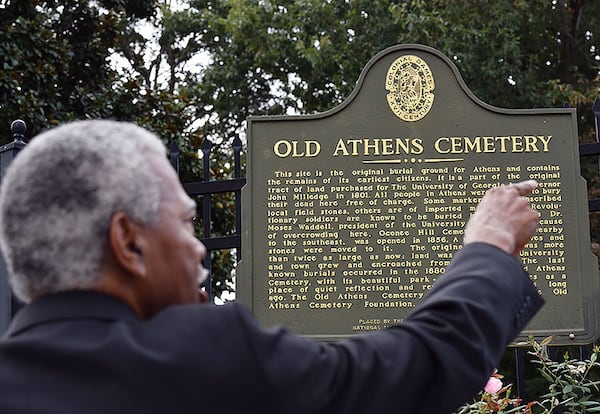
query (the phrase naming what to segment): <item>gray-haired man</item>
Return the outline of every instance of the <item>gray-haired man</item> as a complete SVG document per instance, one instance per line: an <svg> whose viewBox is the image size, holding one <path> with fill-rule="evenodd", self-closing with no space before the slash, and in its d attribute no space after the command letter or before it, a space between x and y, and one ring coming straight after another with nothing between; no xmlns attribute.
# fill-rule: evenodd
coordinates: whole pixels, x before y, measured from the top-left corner
<svg viewBox="0 0 600 414"><path fill-rule="evenodd" d="M539 218L524 196L535 188L535 182L524 182L488 191L465 230L465 247L459 251L443 276L404 324L337 343L318 343L295 335L282 328L263 330L242 305L198 306L197 284L205 276L200 264L207 251L194 235L195 204L184 191L166 159L164 146L156 136L132 124L107 121L74 122L39 135L20 153L7 172L0 191L0 244L8 262L13 290L27 305L18 313L0 344L0 412L13 413L166 413L233 412L308 413L373 413L378 412L447 413L481 389L508 344L533 316L543 302L515 257L534 233Z"/></svg>

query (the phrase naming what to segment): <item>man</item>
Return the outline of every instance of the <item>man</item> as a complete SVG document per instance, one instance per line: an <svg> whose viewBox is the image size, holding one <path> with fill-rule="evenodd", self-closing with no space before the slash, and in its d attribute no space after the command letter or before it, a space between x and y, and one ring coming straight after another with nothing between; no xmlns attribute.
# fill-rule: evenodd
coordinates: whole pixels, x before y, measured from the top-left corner
<svg viewBox="0 0 600 414"><path fill-rule="evenodd" d="M4 178L0 192L0 243L8 262L13 292L28 304L16 316L0 345L0 413L239 413L447 413L479 392L504 352L505 346L521 331L543 302L516 257L535 231L538 217L524 196L536 186L531 180L488 191L465 229L464 247L425 299L401 325L336 343L320 343L294 335L282 328L263 330L242 305L198 306L197 286L203 275L200 264L207 250L194 236L195 205L182 188L165 155L165 148L156 136L132 124L106 121L79 121L40 134L16 158Z"/></svg>

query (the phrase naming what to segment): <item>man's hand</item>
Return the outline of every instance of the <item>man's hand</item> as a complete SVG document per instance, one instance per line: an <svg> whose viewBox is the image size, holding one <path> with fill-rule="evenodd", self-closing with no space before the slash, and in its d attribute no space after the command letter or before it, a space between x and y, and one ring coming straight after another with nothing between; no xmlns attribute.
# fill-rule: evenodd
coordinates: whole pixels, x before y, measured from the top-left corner
<svg viewBox="0 0 600 414"><path fill-rule="evenodd" d="M530 207L529 202L525 196L535 189L537 182L533 180L521 182L488 189L466 226L464 237L464 244L476 242L483 242L494 245L516 257L535 233L539 219L539 213Z"/></svg>

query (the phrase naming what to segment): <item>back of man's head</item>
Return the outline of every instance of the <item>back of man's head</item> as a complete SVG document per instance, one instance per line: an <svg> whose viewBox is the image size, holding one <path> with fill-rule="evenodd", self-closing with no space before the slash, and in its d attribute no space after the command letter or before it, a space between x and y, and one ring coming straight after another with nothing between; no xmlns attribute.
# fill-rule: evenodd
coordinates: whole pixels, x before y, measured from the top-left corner
<svg viewBox="0 0 600 414"><path fill-rule="evenodd" d="M155 135L130 123L96 120L70 123L40 134L18 154L2 180L0 191L0 246L8 264L12 287L17 297L26 302L45 294L76 289L89 289L97 283L104 259L111 217L119 210L144 223L152 223L158 215L160 196L160 185L146 164L148 152L165 156L165 147Z"/></svg>

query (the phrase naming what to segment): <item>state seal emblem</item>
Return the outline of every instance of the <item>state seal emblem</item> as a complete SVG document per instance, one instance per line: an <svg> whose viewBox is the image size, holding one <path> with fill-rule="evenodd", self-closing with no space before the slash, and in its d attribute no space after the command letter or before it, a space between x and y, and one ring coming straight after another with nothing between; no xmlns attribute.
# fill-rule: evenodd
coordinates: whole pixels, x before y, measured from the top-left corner
<svg viewBox="0 0 600 414"><path fill-rule="evenodd" d="M385 87L388 92L387 97L388 104L393 113L402 120L410 122L418 121L425 117L432 108L434 97L433 90L435 86L434 79L430 68L425 61L417 56L411 55L406 55L398 58L391 64L387 72L385 83Z"/></svg>

